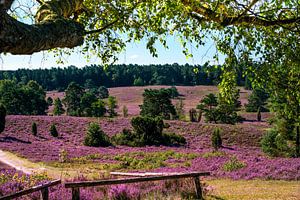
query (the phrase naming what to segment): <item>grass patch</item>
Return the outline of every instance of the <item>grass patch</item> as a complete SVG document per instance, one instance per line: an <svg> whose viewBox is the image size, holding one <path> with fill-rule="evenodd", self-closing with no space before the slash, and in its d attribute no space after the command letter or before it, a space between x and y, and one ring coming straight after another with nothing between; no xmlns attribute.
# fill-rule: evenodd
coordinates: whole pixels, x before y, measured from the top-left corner
<svg viewBox="0 0 300 200"><path fill-rule="evenodd" d="M81 168L93 170L95 169L102 170L109 170L107 171L116 170L149 170L158 168L162 167L166 167L191 166L191 161L199 156L194 153L182 153L171 151L163 151L161 152L149 152L151 153L143 152L130 152L119 155L111 155L93 154L85 156L73 158L63 163L58 162L50 163L49 164L54 167L63 168L77 169ZM180 160L177 164L167 162L172 159ZM104 162L98 162L99 158Z"/></svg>
<svg viewBox="0 0 300 200"><path fill-rule="evenodd" d="M300 191L299 192L300 185L300 181L277 181L271 180L273 181L259 180L242 180L220 179L210 180L205 181L209 186L213 188L212 192L205 198L208 200L215 200L219 199L230 200L252 200L256 199L265 200L272 200L276 199L281 200L294 200L299 199Z"/></svg>
<svg viewBox="0 0 300 200"><path fill-rule="evenodd" d="M223 169L224 171L228 171L229 172L238 170L246 166L246 164L240 161L234 156L230 158L230 160L225 163L224 162Z"/></svg>
<svg viewBox="0 0 300 200"><path fill-rule="evenodd" d="M202 155L203 158L220 157L226 156L226 153L222 151L214 151L212 152L207 152Z"/></svg>

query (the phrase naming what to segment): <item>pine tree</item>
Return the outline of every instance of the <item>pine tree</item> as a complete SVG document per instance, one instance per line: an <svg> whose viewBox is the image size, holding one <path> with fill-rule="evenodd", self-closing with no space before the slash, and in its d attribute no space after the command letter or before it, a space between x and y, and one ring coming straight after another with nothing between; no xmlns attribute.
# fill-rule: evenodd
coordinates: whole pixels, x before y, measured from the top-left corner
<svg viewBox="0 0 300 200"><path fill-rule="evenodd" d="M54 100L54 107L53 114L58 116L63 114L65 111L64 109L61 101L60 98L58 98Z"/></svg>
<svg viewBox="0 0 300 200"><path fill-rule="evenodd" d="M37 124L34 122L33 122L31 127L32 129L32 134L35 136L37 136Z"/></svg>
<svg viewBox="0 0 300 200"><path fill-rule="evenodd" d="M55 124L52 124L50 128L50 134L54 137L58 137L58 132L56 128Z"/></svg>
<svg viewBox="0 0 300 200"><path fill-rule="evenodd" d="M100 146L105 147L110 145L109 137L103 132L98 124L94 123L90 123L88 129L87 133L84 140L84 144L85 146L100 147Z"/></svg>
<svg viewBox="0 0 300 200"><path fill-rule="evenodd" d="M221 130L221 129L217 127L217 128L214 129L213 132L211 139L213 148L217 151L221 146L222 148L222 139L220 134Z"/></svg>
<svg viewBox="0 0 300 200"><path fill-rule="evenodd" d="M172 115L173 116L177 116L176 111L171 101L171 97L169 92L165 89L158 90L156 89L145 89L145 90L143 94L144 100L143 98L143 103L140 107L141 109L141 113L139 113L143 116L148 116L155 117L159 116L165 119L170 119Z"/></svg>
<svg viewBox="0 0 300 200"><path fill-rule="evenodd" d="M107 111L109 115L109 117L113 117L117 115L116 111L115 110L117 107L117 102L116 97L110 96L108 97L107 106L108 107Z"/></svg>

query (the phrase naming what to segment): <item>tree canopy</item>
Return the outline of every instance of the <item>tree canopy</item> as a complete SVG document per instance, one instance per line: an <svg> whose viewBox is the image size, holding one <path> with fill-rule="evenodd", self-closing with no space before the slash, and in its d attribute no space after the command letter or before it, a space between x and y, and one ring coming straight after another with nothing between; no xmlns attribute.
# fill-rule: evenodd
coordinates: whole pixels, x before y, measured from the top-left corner
<svg viewBox="0 0 300 200"><path fill-rule="evenodd" d="M193 41L197 46L202 45L207 37L213 38L218 46L218 50L228 55L237 50L241 54L240 58L244 58L249 52L264 56L273 50L272 45L278 40L284 38L292 43L299 39L299 22L300 18L298 1L292 0L174 0L120 0L116 1L80 0L29 0L24 2L31 2L25 17L31 17L34 22L25 24L23 19L18 18L18 12L27 6L14 4L15 0L1 0L0 5L0 52L16 54L30 54L41 51L62 48L69 52L67 48L71 49L78 46L82 46L81 51L96 54L106 62L115 59L114 55L124 49L126 42L147 38L147 47L154 56L156 55L155 45L157 41L167 47L166 36L173 35L178 37L182 44L184 53L189 54L187 44Z"/></svg>

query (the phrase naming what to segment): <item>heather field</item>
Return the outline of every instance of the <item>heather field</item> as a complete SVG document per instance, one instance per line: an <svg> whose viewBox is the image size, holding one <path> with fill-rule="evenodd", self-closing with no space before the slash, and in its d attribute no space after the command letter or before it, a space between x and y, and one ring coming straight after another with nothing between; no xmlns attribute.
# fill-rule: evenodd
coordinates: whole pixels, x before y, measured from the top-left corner
<svg viewBox="0 0 300 200"><path fill-rule="evenodd" d="M187 140L187 145L180 147L153 146L136 148L121 146L96 148L83 146L83 140L88 123L92 121L99 123L104 131L111 136L120 132L123 128L130 127L130 123L129 119L120 118L112 119L100 119L84 118L61 116L62 117L40 116L8 116L6 130L0 135L0 149L11 152L35 162L42 162L53 167L68 169L76 169L81 170L81 172L93 170L124 171L161 171L159 172L193 171L197 170L204 171L211 171L214 178L257 179L300 180L300 158L270 158L263 154L259 147L259 141L261 136L268 127L265 122L257 123L249 123L234 125L216 125L200 123L194 123L174 121L169 121L170 127L166 132L172 132L183 135ZM222 134L224 146L220 152L215 153L211 147L210 142L210 135L215 126L219 126L222 130ZM55 123L60 134L58 138L51 137L48 131L51 123ZM62 149L66 150L68 159L68 163L59 163L59 154ZM38 137L31 135L31 124L34 120L38 125Z"/></svg>
<svg viewBox="0 0 300 200"><path fill-rule="evenodd" d="M143 100L142 94L146 88L151 89L169 88L171 86L146 86L144 87L123 87L109 88L109 93L117 98L119 107L117 110L119 114L122 114L121 110L124 105L127 106L129 115L138 115L140 110L138 106L142 104ZM176 86L178 92L183 96L179 97L182 98L184 102L185 106L186 113L189 109L194 108L198 105L201 98L206 95L210 93L217 93L219 89L215 86ZM243 106L247 102L247 98L250 93L249 91L242 88L240 88L240 100ZM64 92L57 92L53 91L51 92L47 92L47 97L50 97L54 99L58 97L62 99L64 96ZM49 110L50 114L54 108L50 106ZM173 103L175 103L179 100L173 100Z"/></svg>
<svg viewBox="0 0 300 200"><path fill-rule="evenodd" d="M170 126L165 132L174 133L184 136L188 143L184 146L157 146L135 147L120 146L100 147L88 147L83 144L89 122L95 122L100 125L103 131L110 136L120 133L124 128L131 128L130 122L131 117L139 114L139 106L142 102L142 94L145 87L110 88L110 94L117 97L119 108L119 116L115 118L95 118L60 116L33 116L11 115L6 117L6 129L0 136L0 150L12 153L17 158L21 158L31 163L33 168L43 167L48 173L48 178L45 174L39 179L33 175L29 176L12 170L0 172L0 179L3 183L0 188L0 196L12 192L14 187L21 189L51 178L78 179L98 179L104 176L107 178L110 171L143 172L168 172L207 171L211 172L211 176L205 179L205 192L210 199L297 199L300 194L300 158L273 158L266 155L260 150L260 140L270 126L266 121L270 114L263 113L263 122L256 122L256 113L247 113L242 110L240 113L247 121L235 125L211 124L202 122L166 121ZM191 181L167 182L145 184L113 187L108 187L100 190L92 189L82 191L82 199L90 199L93 193L93 200L97 197L114 199L113 196L125 191L134 199L139 199L144 194L152 194L149 199L166 199L166 196L154 196L164 194L173 194L172 199L181 199L183 191L193 188ZM197 105L201 97L211 92L217 92L217 88L210 86L184 87L177 86L179 92L183 97L186 111ZM215 127L220 127L224 146L217 152L214 151L211 145L211 135ZM71 196L70 191L63 188L56 188L50 193L53 200L63 196L68 200ZM55 124L59 134L57 138L50 136L49 129L51 124ZM126 105L130 114L128 118L121 117L121 107ZM247 102L248 91L241 90L241 101L243 105ZM32 121L37 124L38 135L34 136L31 131ZM47 96L63 98L64 93L49 92ZM160 88L165 86L152 86L146 88ZM62 154L64 162L61 162ZM35 182L26 181L27 179Z"/></svg>

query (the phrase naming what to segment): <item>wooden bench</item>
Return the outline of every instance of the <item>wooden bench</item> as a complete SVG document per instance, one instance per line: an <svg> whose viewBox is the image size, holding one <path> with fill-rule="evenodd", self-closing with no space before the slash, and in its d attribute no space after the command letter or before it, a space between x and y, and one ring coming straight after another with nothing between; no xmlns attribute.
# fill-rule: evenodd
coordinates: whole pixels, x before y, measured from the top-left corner
<svg viewBox="0 0 300 200"><path fill-rule="evenodd" d="M99 181L89 181L73 182L65 183L65 188L71 188L72 190L72 200L80 200L80 188L83 187L89 187L102 186L109 185L124 184L135 183L144 182L155 181L173 179L189 178L193 178L195 183L196 195L197 199L203 199L202 190L200 182L199 177L204 176L208 176L211 174L208 172L191 172L187 173L174 173L165 175L161 174L162 175L153 175L142 177L129 178L121 179L97 180ZM121 174L114 174L117 175L123 175Z"/></svg>
<svg viewBox="0 0 300 200"><path fill-rule="evenodd" d="M16 198L33 193L39 191L40 191L40 199L43 200L48 200L49 198L49 190L48 188L56 185L61 184L61 180L55 180L41 185L35 186L31 188L19 191L13 194L8 195L0 197L0 200L10 200Z"/></svg>

